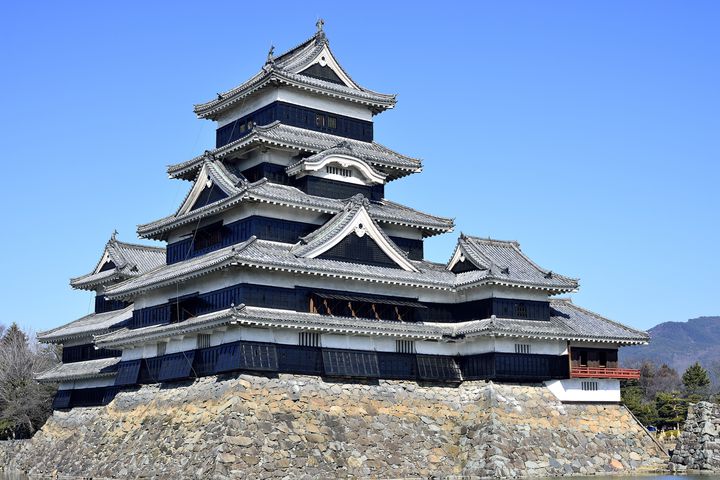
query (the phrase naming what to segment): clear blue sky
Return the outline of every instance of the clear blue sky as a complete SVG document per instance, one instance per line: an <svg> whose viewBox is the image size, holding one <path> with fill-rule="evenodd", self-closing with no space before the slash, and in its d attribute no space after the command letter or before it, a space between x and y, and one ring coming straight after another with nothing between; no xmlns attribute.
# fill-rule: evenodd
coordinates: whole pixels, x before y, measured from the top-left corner
<svg viewBox="0 0 720 480"><path fill-rule="evenodd" d="M426 241L427 258L446 262L459 232L517 240L538 264L581 279L581 291L573 296L576 303L640 328L702 315L720 315L718 185L720 177L720 2L648 1L446 2L408 7L390 2L364 2L350 9L347 2L3 2L0 8L0 90L1 94L0 143L4 174L2 189L2 323L15 322L41 330L73 320L91 310L92 294L70 290L67 278L91 271L115 227L123 240L135 241L135 226L174 212L190 184L166 179L165 165L189 159L213 145L213 124L195 118L191 107L245 80L261 67L271 42L281 52L312 36L317 17L324 17L332 49L355 80L371 89L399 94L398 108L376 117L376 139L394 150L424 159L425 172L390 184L386 197L432 213L457 218L457 232Z"/></svg>

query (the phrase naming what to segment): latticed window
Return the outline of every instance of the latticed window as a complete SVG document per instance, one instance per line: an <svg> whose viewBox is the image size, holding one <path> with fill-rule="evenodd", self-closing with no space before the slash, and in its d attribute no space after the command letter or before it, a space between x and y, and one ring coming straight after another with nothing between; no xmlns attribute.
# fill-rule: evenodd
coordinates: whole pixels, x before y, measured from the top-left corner
<svg viewBox="0 0 720 480"><path fill-rule="evenodd" d="M584 391L597 391L598 389L598 382L596 381L582 381L581 384L581 389Z"/></svg>
<svg viewBox="0 0 720 480"><path fill-rule="evenodd" d="M197 348L201 349L205 348L209 348L211 343L211 335L209 334L198 334L197 339Z"/></svg>
<svg viewBox="0 0 720 480"><path fill-rule="evenodd" d="M157 356L162 356L166 354L167 344L168 343L162 342L161 342L157 344Z"/></svg>
<svg viewBox="0 0 720 480"><path fill-rule="evenodd" d="M530 345L528 344L515 344L515 353L520 354L529 354L530 352Z"/></svg>
<svg viewBox="0 0 720 480"><path fill-rule="evenodd" d="M303 346L314 347L321 347L321 337L320 333L310 332L299 332L299 345Z"/></svg>
<svg viewBox="0 0 720 480"><path fill-rule="evenodd" d="M396 340L396 352L401 353L415 353L416 351L415 346L415 342L411 340Z"/></svg>
<svg viewBox="0 0 720 480"><path fill-rule="evenodd" d="M528 316L528 306L524 303L518 303L514 304L514 316L517 318L527 318Z"/></svg>
<svg viewBox="0 0 720 480"><path fill-rule="evenodd" d="M331 129L335 129L337 126L337 122L336 117L330 116L328 116L328 127Z"/></svg>
<svg viewBox="0 0 720 480"><path fill-rule="evenodd" d="M349 169L342 168L328 165L327 167L326 165L326 172L329 174L334 174L339 175L345 177L352 177L352 171Z"/></svg>

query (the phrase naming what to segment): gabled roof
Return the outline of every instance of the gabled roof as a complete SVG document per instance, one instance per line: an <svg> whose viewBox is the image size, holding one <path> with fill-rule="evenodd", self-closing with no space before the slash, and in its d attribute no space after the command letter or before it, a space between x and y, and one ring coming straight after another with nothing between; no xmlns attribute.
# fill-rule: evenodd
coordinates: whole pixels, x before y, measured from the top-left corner
<svg viewBox="0 0 720 480"><path fill-rule="evenodd" d="M38 340L47 343L62 343L72 339L86 337L108 332L111 328L119 325L131 319L132 317L133 306L131 305L123 309L102 313L92 313L70 323L37 334Z"/></svg>
<svg viewBox="0 0 720 480"><path fill-rule="evenodd" d="M475 266L474 270L457 274L459 285L470 285L481 280L493 279L500 284L504 283L513 284L519 282L532 285L543 286L571 291L579 287L578 280L560 275L540 267L536 264L520 250L520 244L514 241L505 241L468 236L461 234L454 253L447 266L447 270L452 270L458 264L468 262Z"/></svg>
<svg viewBox="0 0 720 480"><path fill-rule="evenodd" d="M40 374L35 378L41 383L51 383L74 380L109 377L116 375L117 364L120 360L120 357L107 358L62 364Z"/></svg>
<svg viewBox="0 0 720 480"><path fill-rule="evenodd" d="M396 95L378 93L360 86L354 82L340 65L329 48L329 43L323 31L319 29L315 35L296 47L278 56L274 56L272 48L265 64L259 72L242 84L217 96L217 98L194 106L194 111L199 118L215 119L224 112L232 108L250 95L268 86L284 85L327 96L367 106L375 114L395 106ZM330 81L312 76L307 69L317 64L323 68L330 69L340 82Z"/></svg>
<svg viewBox="0 0 720 480"><path fill-rule="evenodd" d="M165 263L165 249L157 247L121 242L117 240L115 231L107 243L102 256L93 271L85 275L71 279L70 284L73 288L90 290L116 282L131 277L138 276Z"/></svg>
<svg viewBox="0 0 720 480"><path fill-rule="evenodd" d="M360 172L368 183L375 184L384 184L386 180L387 175L377 170L361 158L357 157L349 142L343 141L336 146L313 155L299 160L286 168L286 174L291 175L300 176L307 173L317 171L329 164L336 163L345 168L354 168Z"/></svg>
<svg viewBox="0 0 720 480"><path fill-rule="evenodd" d="M407 257L384 232L371 217L368 212L370 205L369 200L361 194L352 197L347 203L341 212L336 215L317 230L304 237L291 249L292 253L299 257L315 258L329 250L349 235L356 235L360 237L367 235L375 242L382 251L402 269L409 271L417 272L418 270Z"/></svg>
<svg viewBox="0 0 720 480"><path fill-rule="evenodd" d="M209 156L218 159L230 158L234 154L238 154L261 145L294 150L315 154L336 147L341 143L345 143L351 148L354 155L372 165L387 175L389 179L396 179L412 173L420 172L422 168L421 160L402 155L376 142L367 142L282 124L279 120L264 126L256 125L243 137L223 146L206 152L188 161L168 166L167 170L170 177L191 180L195 178L198 170Z"/></svg>
<svg viewBox="0 0 720 480"><path fill-rule="evenodd" d="M426 323L418 322L408 323L393 321L322 315L315 313L240 305L220 311L198 316L183 322L158 326L151 326L138 329L123 329L95 338L96 344L104 348L126 347L173 336L198 332L231 324L265 328L285 328L326 333L364 335L439 341L446 339L454 340L475 337L513 337L552 340L585 341L623 345L646 344L650 338L647 333L617 323L576 306L566 299L551 300L551 316L549 321L522 320L493 317L456 323Z"/></svg>
<svg viewBox="0 0 720 480"><path fill-rule="evenodd" d="M175 284L179 281L200 276L232 266L288 272L311 276L318 276L404 286L452 291L459 291L485 285L499 285L544 291L554 294L572 291L575 287L548 281L535 283L522 278L489 274L485 271L474 271L456 275L443 266L432 262L409 260L417 271L408 271L396 268L319 258L299 257L292 252L295 245L257 239L252 237L244 243L218 250L193 259L161 267L138 278L130 279L109 288L104 293L110 298L129 298L147 291Z"/></svg>
<svg viewBox="0 0 720 480"><path fill-rule="evenodd" d="M335 214L343 210L347 200L335 199L310 195L294 187L270 182L264 179L251 183L234 175L218 160L210 162L206 159L203 164L203 173L196 178L196 184L177 213L150 223L138 225L138 233L141 237L159 239L164 239L167 232L184 225L196 222L200 219L209 217L234 207L243 202L260 202L322 213ZM453 220L430 215L386 200L371 203L367 209L372 218L378 222L419 228L426 236L451 231L454 225ZM200 188L207 182L208 178L205 173L209 175L211 181L220 183L222 177L228 196L205 206L191 210L182 208L193 203L188 200L195 189Z"/></svg>

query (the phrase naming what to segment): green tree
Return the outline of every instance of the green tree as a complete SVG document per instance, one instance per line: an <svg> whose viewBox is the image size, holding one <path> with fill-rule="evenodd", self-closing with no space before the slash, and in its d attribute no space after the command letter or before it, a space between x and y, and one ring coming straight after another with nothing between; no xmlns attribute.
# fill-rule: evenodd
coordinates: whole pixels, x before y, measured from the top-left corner
<svg viewBox="0 0 720 480"><path fill-rule="evenodd" d="M644 389L639 381L628 381L622 383L621 393L622 401L625 405L644 426L657 425L657 412L654 403L645 401L644 396Z"/></svg>
<svg viewBox="0 0 720 480"><path fill-rule="evenodd" d="M699 362L695 362L682 374L682 381L688 401L694 403L702 400L706 400L709 398L711 381L707 370L701 366Z"/></svg>
<svg viewBox="0 0 720 480"><path fill-rule="evenodd" d="M684 421L687 415L687 404L678 391L673 392L661 392L656 395L655 404L658 418L657 422L659 427L677 429L680 424Z"/></svg>

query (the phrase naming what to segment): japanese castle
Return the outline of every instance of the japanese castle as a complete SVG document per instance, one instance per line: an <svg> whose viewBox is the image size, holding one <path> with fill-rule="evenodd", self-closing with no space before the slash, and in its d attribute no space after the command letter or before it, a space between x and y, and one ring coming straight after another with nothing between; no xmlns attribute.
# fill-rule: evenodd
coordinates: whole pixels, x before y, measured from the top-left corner
<svg viewBox="0 0 720 480"><path fill-rule="evenodd" d="M576 291L579 281L540 267L525 255L517 242L460 235L447 264L424 260L424 238L453 231L453 220L415 210L384 198L385 184L422 171L421 162L373 141L373 116L395 107L397 97L363 88L342 68L331 50L320 20L314 36L279 56L271 49L261 70L246 82L193 109L199 118L216 122L216 148L167 169L170 177L192 185L175 214L138 226L139 237L166 242L166 249L122 242L113 233L93 270L70 281L71 287L96 292L94 313L39 335L40 341L63 345L62 364L38 376L40 381L59 383L54 409L108 404L118 391L146 384L187 382L198 377L236 372L261 375L300 374L344 381L411 380L423 385L457 385L468 380L543 383L561 401L619 402L619 379L637 378L640 372L618 367L618 347L648 343L647 334L616 323L556 296Z"/></svg>

